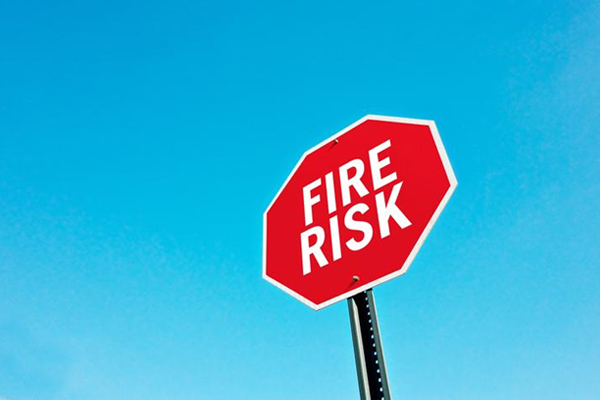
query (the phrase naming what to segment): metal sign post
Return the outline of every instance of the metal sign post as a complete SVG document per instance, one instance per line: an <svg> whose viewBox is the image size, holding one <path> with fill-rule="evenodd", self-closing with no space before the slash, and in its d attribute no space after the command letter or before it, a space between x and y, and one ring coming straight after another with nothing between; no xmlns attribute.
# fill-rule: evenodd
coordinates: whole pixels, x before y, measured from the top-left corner
<svg viewBox="0 0 600 400"><path fill-rule="evenodd" d="M355 357L361 400L391 400L391 396L386 371L374 297L373 293L370 289L347 299L348 303Z"/></svg>
<svg viewBox="0 0 600 400"><path fill-rule="evenodd" d="M313 309L319 310L347 298L349 311L361 400L391 400L372 288L399 276L407 271L424 241L456 188L457 181L434 121L367 115L304 153L263 214L263 278Z"/></svg>

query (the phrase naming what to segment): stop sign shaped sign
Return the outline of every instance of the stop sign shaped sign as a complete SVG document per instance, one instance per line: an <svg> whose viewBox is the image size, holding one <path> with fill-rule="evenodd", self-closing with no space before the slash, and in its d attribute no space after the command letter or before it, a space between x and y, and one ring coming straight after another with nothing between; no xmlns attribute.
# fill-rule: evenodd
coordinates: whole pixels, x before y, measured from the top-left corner
<svg viewBox="0 0 600 400"><path fill-rule="evenodd" d="M457 182L434 122L430 121L368 115L305 153L264 213L263 275L265 279L314 309L320 309L405 273L455 188Z"/></svg>

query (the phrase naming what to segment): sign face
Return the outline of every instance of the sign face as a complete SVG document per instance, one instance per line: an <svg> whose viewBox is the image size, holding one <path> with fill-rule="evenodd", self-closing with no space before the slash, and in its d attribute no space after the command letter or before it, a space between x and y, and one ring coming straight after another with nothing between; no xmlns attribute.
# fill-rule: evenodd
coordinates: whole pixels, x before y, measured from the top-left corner
<svg viewBox="0 0 600 400"><path fill-rule="evenodd" d="M317 310L344 299L405 273L455 188L457 183L434 122L430 121L368 115L305 153L264 213L263 278L304 303Z"/></svg>

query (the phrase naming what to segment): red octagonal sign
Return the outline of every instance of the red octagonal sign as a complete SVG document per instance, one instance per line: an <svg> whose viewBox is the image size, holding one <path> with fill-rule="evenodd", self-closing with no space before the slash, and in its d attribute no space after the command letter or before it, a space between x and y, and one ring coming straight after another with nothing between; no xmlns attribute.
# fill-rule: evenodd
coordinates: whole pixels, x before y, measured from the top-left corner
<svg viewBox="0 0 600 400"><path fill-rule="evenodd" d="M405 273L455 188L457 182L434 122L430 121L368 115L304 154L264 214L264 243L263 278L314 309L322 308Z"/></svg>

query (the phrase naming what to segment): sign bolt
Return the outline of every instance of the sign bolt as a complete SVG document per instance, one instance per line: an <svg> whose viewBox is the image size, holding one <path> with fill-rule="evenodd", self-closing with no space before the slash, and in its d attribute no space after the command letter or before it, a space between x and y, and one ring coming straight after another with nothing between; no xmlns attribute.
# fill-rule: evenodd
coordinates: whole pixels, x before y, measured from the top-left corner
<svg viewBox="0 0 600 400"><path fill-rule="evenodd" d="M360 277L356 275L355 274L352 278L354 282L355 282L359 281Z"/></svg>

